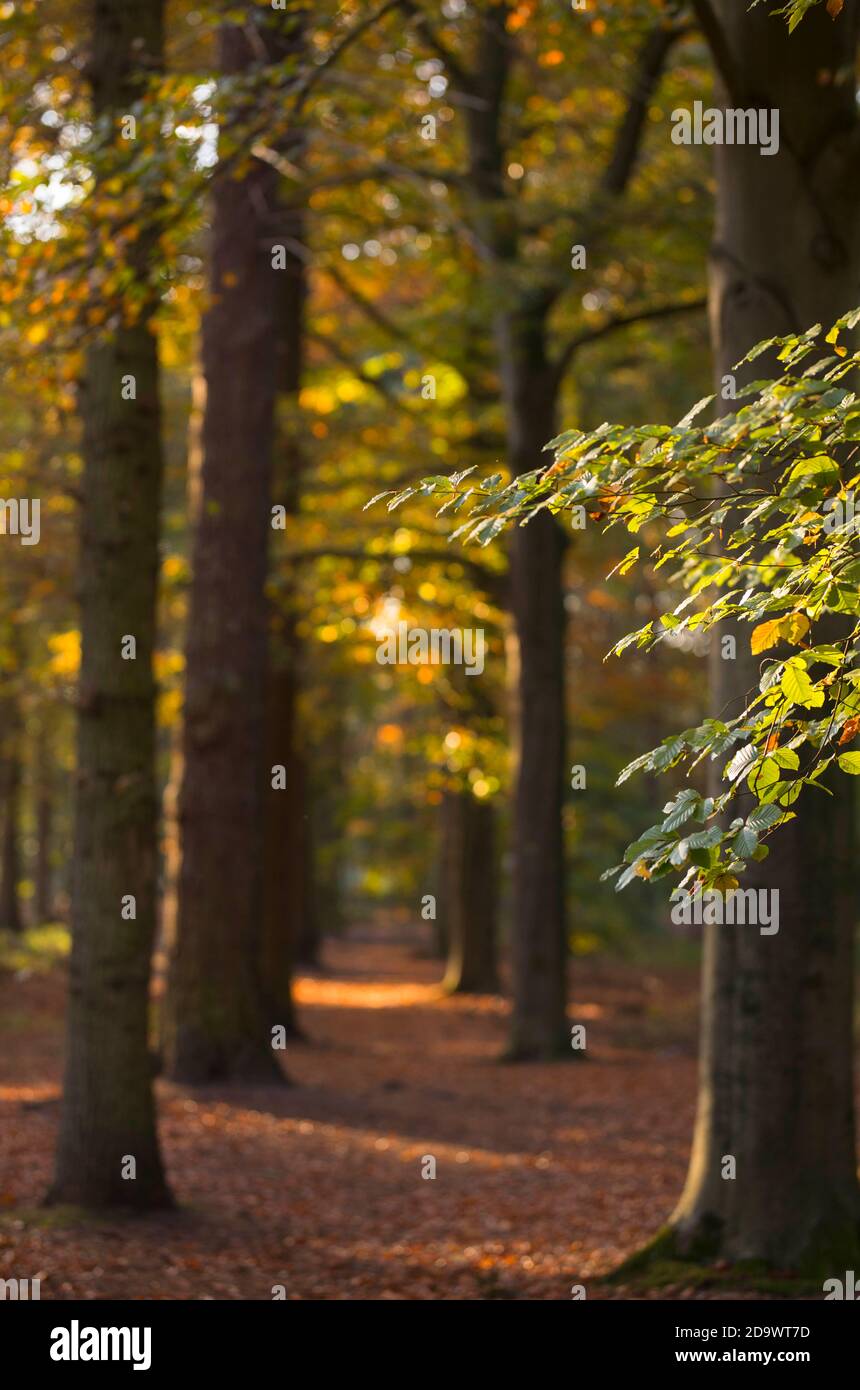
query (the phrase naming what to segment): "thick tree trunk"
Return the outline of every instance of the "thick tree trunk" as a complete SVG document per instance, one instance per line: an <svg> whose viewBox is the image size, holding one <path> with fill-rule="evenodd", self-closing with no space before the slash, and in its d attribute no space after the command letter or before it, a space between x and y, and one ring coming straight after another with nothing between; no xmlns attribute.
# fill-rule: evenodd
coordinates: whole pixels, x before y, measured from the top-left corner
<svg viewBox="0 0 860 1390"><path fill-rule="evenodd" d="M752 868L745 886L779 891L780 932L766 937L750 926L706 928L700 1092L691 1166L685 1190L672 1221L680 1251L799 1269L817 1277L842 1272L860 1259L852 1086L852 941L856 904L851 786L844 775L832 782L833 797L805 793L796 819L778 833L768 858ZM718 384L755 341L832 321L860 299L858 242L857 119L853 76L858 14L851 3L836 22L814 11L793 37L764 9L751 12L731 0L717 5L745 99L734 92L728 104L780 108L781 144L778 155L762 157L755 147L725 146L717 149L718 199L712 267L712 322ZM737 660L722 660L715 642L712 707L727 718L759 679L759 662L749 654L749 627L735 628ZM722 1178L723 1159L730 1154L736 1160L736 1178ZM767 374L759 359L748 376Z"/></svg>
<svg viewBox="0 0 860 1390"><path fill-rule="evenodd" d="M443 804L443 876L440 909L447 925L448 956L443 988L450 993L495 993L498 988L496 954L497 904L494 824L495 808L491 802L478 802L470 792L445 792Z"/></svg>
<svg viewBox="0 0 860 1390"><path fill-rule="evenodd" d="M211 271L212 303L204 319L202 353L207 392L203 426L202 488L194 544L187 652L187 682L179 818L182 843L177 936L170 977L166 1036L168 1073L175 1079L193 1084L224 1078L271 1082L283 1079L274 1054L262 979L263 849L265 801L273 774L265 765L265 709L267 626L265 591L278 340L276 270L271 252L277 176L271 166L257 161L238 179L232 170L215 171ZM257 34L227 25L220 33L220 68L228 75L244 72L258 57L257 38L268 44L273 32L263 25Z"/></svg>
<svg viewBox="0 0 860 1390"><path fill-rule="evenodd" d="M133 326L123 326L123 305L115 305L119 327L88 350L83 388L84 470L80 572L82 658L80 679L72 911L73 944L70 971L66 1065L55 1179L48 1200L97 1207L116 1205L152 1207L170 1204L157 1142L148 1036L149 982L156 907L157 807L154 760L155 689L153 675L162 450L157 345L150 321L156 298L147 286L153 235L146 203L139 214L143 228L130 264L145 305ZM158 0L94 0L90 68L94 111L115 143L98 167L96 191L125 160L118 122L138 101L140 77L161 67L164 11ZM122 658L125 637L135 638L136 659ZM134 378L135 399L123 399L122 386ZM123 900L134 899L134 916L123 915Z"/></svg>

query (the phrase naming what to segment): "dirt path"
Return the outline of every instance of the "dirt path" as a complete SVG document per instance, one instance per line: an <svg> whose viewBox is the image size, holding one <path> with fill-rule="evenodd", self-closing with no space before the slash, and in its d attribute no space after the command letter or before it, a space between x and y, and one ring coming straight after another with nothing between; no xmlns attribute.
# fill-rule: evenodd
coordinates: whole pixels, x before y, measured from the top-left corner
<svg viewBox="0 0 860 1390"><path fill-rule="evenodd" d="M41 1277L44 1298L271 1298L273 1286L283 1284L288 1298L568 1298L573 1282L585 1284L651 1235L669 1212L684 1176L694 1094L695 974L585 962L575 966L571 1016L588 1027L588 1063L500 1066L506 1007L500 999L442 999L436 985L439 969L401 945L353 942L327 948L328 974L299 980L298 997L311 1046L290 1046L285 1061L294 1086L282 1090L190 1092L159 1082L162 1133L170 1178L182 1208L176 1216L68 1223L33 1211L47 1184L56 1123L61 1046L62 976L0 977L0 1277ZM436 1180L422 1179L422 1156L436 1158Z"/></svg>

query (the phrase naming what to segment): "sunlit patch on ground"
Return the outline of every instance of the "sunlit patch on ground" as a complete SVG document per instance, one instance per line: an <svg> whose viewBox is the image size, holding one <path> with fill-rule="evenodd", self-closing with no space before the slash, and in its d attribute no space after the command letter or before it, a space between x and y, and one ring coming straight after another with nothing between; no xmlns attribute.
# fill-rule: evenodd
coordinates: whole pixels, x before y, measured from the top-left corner
<svg viewBox="0 0 860 1390"><path fill-rule="evenodd" d="M296 981L295 996L298 1004L354 1009L406 1008L438 1002L443 997L439 986L420 984L410 981L395 983L361 982L304 976Z"/></svg>

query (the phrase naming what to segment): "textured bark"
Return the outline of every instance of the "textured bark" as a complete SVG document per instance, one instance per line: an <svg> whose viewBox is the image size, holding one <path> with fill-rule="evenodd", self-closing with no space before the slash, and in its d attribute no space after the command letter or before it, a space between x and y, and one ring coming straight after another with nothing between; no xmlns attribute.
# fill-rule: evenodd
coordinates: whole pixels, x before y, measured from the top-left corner
<svg viewBox="0 0 860 1390"><path fill-rule="evenodd" d="M448 955L444 986L448 993L495 993L498 988L496 955L497 905L494 820L495 812L492 802L478 802L470 792L445 792L443 803L443 876L440 908L447 925Z"/></svg>
<svg viewBox="0 0 860 1390"><path fill-rule="evenodd" d="M152 203L145 203L131 269L143 294L142 314L132 326L119 326L112 338L102 337L88 350L82 391L84 468L80 570L82 657L80 674L70 970L66 1063L55 1178L48 1200L97 1207L116 1205L154 1207L170 1204L157 1142L148 1038L149 975L155 921L157 804L154 763L155 690L152 667L155 632L159 513L162 462L157 347L150 320L156 295L145 288L153 248ZM164 13L158 0L93 0L90 76L95 114L113 134L112 154L99 164L96 186L127 158L116 124L137 99L140 75L161 67ZM120 647L125 634L136 638L136 660L123 660ZM130 894L137 900L134 921L121 918L121 899ZM121 399L122 377L135 377L136 400ZM124 1157L136 1159L136 1178L122 1179Z"/></svg>
<svg viewBox="0 0 860 1390"><path fill-rule="evenodd" d="M804 1269L816 1275L837 1274L860 1258L852 1096L852 936L855 917L853 799L849 778L833 778L831 797L805 792L796 809L799 815L772 840L769 858L752 867L747 886L779 890L780 931L769 937L748 926L706 928L700 1092L691 1164L685 1191L672 1220L679 1250ZM823 82L821 73L853 73L859 10L852 2L835 24L821 12L812 13L793 37L766 13L723 0L717 8L732 60L734 88L729 104L780 108L782 145L778 155L763 158L754 147L726 146L717 149L718 198L711 282L712 325L718 383L755 341L832 321L860 299L858 146L854 81ZM735 627L737 661L713 659L713 708L727 718L759 677L759 661L749 655L749 628ZM731 1153L738 1163L735 1181L721 1178L722 1158ZM760 377L778 365L759 360L748 375Z"/></svg>
<svg viewBox="0 0 860 1390"><path fill-rule="evenodd" d="M272 1082L284 1079L273 1052L262 977L263 847L265 798L272 774L265 764L265 709L267 629L265 590L278 344L277 284L271 249L277 175L269 165L255 160L240 178L222 167L214 179L211 260L212 301L202 328L202 361L207 390L202 435L201 495L194 540L186 667L187 674L179 819L183 855L179 879L177 936L172 960L166 1027L167 1071L173 1078L195 1085L220 1078ZM219 33L220 67L225 74L241 73L259 58L261 43L269 60L277 54L277 30L263 23L256 32L226 25Z"/></svg>

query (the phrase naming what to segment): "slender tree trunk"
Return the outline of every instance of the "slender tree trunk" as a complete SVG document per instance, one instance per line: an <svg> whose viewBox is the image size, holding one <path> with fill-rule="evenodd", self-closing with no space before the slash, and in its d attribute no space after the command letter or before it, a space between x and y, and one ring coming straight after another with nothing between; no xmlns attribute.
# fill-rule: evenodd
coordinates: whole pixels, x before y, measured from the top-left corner
<svg viewBox="0 0 860 1390"><path fill-rule="evenodd" d="M6 706L6 718L3 732L6 749L0 770L2 774L2 846L0 850L0 928L20 934L23 928L18 887L21 875L20 842L21 780L20 744L20 725L15 704L11 700Z"/></svg>
<svg viewBox="0 0 860 1390"><path fill-rule="evenodd" d="M447 925L448 956L444 987L449 993L495 993L498 988L496 952L497 912L494 809L493 802L479 802L469 791L445 792L443 807L445 851L443 857L443 882L440 908Z"/></svg>
<svg viewBox="0 0 860 1390"><path fill-rule="evenodd" d="M563 535L558 523L545 513L514 533L511 558L511 596L519 643L519 755L513 824L514 886L512 933L513 1003L509 1058L522 1060L573 1056L566 1033L566 942L562 821L565 754L564 619L562 592ZM558 379L547 354L547 314L555 292L533 284L520 263L515 212L505 197L502 113L511 60L506 4L492 4L484 14L474 68L472 101L468 107L470 213L491 272L500 278L502 302L495 322L497 354L505 401L509 467L516 476L546 464L545 445L555 434Z"/></svg>
<svg viewBox="0 0 860 1390"><path fill-rule="evenodd" d="M42 924L53 920L53 870L52 866L54 791L51 774L51 742L48 730L44 726L39 729L36 747L35 790L36 852L35 875L35 906L37 923Z"/></svg>
<svg viewBox="0 0 860 1390"><path fill-rule="evenodd" d="M449 865L452 843L450 810L447 796L443 794L439 807L435 863L432 884L432 895L435 905L434 916L430 919L430 940L429 955L443 963L447 961L450 943L447 915L440 907L445 902L450 874Z"/></svg>
<svg viewBox="0 0 860 1390"><path fill-rule="evenodd" d="M149 983L156 908L157 807L154 749L155 686L153 676L162 451L157 345L150 320L157 300L148 285L155 235L149 220L158 200L147 194L139 215L142 229L128 263L143 305L135 322L127 325L121 302L113 306L119 326L88 349L83 387L84 469L80 571L82 658L80 678L72 910L73 945L70 969L66 1065L55 1179L47 1200L96 1207L116 1205L155 1207L170 1204L157 1139L148 1035ZM106 151L96 165L95 203L105 182L128 160L129 145L120 138L119 121L138 102L140 79L162 66L163 9L158 0L93 0L90 74L97 139L103 137ZM122 650L129 636L136 642L135 659L123 659ZM122 390L134 380L134 400Z"/></svg>
<svg viewBox="0 0 860 1390"><path fill-rule="evenodd" d="M183 779L184 724L181 719L171 730L167 779L162 798L162 818L163 888L161 898L161 939L163 956L170 963L174 960L178 936L179 889L182 861L182 848L179 815L180 797ZM187 434L186 475L186 503L190 517L194 518L199 514L202 491L203 447L203 427L206 399L206 381L198 357L192 372L190 405ZM171 975L169 970L166 989L162 988L155 1017L155 1029L159 1071L164 1071L171 1025Z"/></svg>
<svg viewBox="0 0 860 1390"><path fill-rule="evenodd" d="M270 788L267 793L264 847L264 901L262 943L263 978L266 998L272 1024L280 1024L286 1028L288 1036L299 1037L301 1033L296 1017L292 988L292 980L296 941L307 906L305 898L306 874L305 836L306 830L305 810L306 782L303 761L293 748L296 686L294 670L289 666L270 670L267 686L267 737L270 765L281 763L285 768L288 794Z"/></svg>
<svg viewBox="0 0 860 1390"><path fill-rule="evenodd" d="M296 963L312 969L325 969L322 950L326 937L341 935L345 920L345 896L343 870L345 834L342 799L339 795L344 769L350 766L350 755L345 724L339 707L327 712L326 730L320 736L318 753L315 757L312 779L310 769L305 763L305 775L313 789L308 798L309 814L305 844L307 897L296 948Z"/></svg>
<svg viewBox="0 0 860 1390"><path fill-rule="evenodd" d="M572 1057L566 1019L566 968L568 955L565 916L565 865L562 818L566 753L565 716L563 572L565 541L558 522L543 513L526 527L516 529L512 543L511 592L519 644L519 751L514 810L514 872L511 952L513 979L512 1029L509 1053L514 1059ZM544 355L544 320L530 330L517 315L507 326L506 349L510 462L515 475L531 470L545 463L544 444L555 435L555 386Z"/></svg>
<svg viewBox="0 0 860 1390"><path fill-rule="evenodd" d="M292 987L294 961L305 915L310 911L308 781L305 760L301 752L297 708L301 682L302 644L296 627L297 577L294 560L287 560L281 551L285 531L270 531L270 561L277 597L269 607L269 666L266 715L267 765L285 766L287 793L269 788L265 796L264 891L262 934L263 977L274 1023L281 1023L293 1037L302 1037L296 1018ZM283 506L293 526L300 507L300 486L303 467L298 406L304 363L305 304L307 295L304 209L296 203L278 212L277 222L273 226L274 240L284 247L285 266L279 273L279 312L278 411L273 480L273 501ZM301 157L302 136L284 137L280 152L294 164ZM283 35L296 51L302 50L302 18Z"/></svg>
<svg viewBox="0 0 860 1390"><path fill-rule="evenodd" d="M860 1258L852 1085L852 937L856 912L852 789L844 776L832 781L832 797L805 793L795 819L775 836L769 857L751 869L747 886L779 891L780 932L766 937L750 926L706 928L699 1103L688 1183L672 1221L679 1250L735 1260L753 1259L819 1276L839 1274ZM780 109L780 151L764 158L755 147L725 146L717 149L718 198L711 286L711 312L718 384L755 341L831 322L860 299L858 140L854 71L858 8L849 2L836 24L820 11L810 14L794 37L764 9L751 12L732 0L719 0L717 7L737 76L729 104ZM759 679L759 661L749 655L749 628L742 624L735 632L737 660L721 660L718 642L713 659L713 708L728 718ZM736 1178L723 1178L724 1159L735 1158ZM748 376L768 374L759 359Z"/></svg>
<svg viewBox="0 0 860 1390"><path fill-rule="evenodd" d="M269 165L255 160L239 179L229 170L215 171L211 271L212 303L204 318L202 353L207 392L203 424L202 488L194 544L187 655L187 676L179 818L182 843L177 935L170 977L166 1035L168 1073L175 1079L193 1084L224 1078L268 1082L284 1079L273 1052L262 975L264 806L273 774L265 765L265 710L267 626L265 591L278 345L277 275L272 252L277 176ZM270 60L278 53L274 18L256 31L226 25L220 32L220 65L226 76L242 73L259 58L259 42ZM249 111L240 108L239 139Z"/></svg>
<svg viewBox="0 0 860 1390"><path fill-rule="evenodd" d="M310 791L311 781L307 760L302 760L300 773L308 790L305 796L306 813L304 821L303 854L304 859L303 878L304 897L295 952L295 963L314 969L323 969L321 954L323 941L322 920L322 907L317 877L315 827L314 810ZM326 923L330 930L340 926L340 891L338 882L334 882L328 890L329 913L326 917Z"/></svg>

